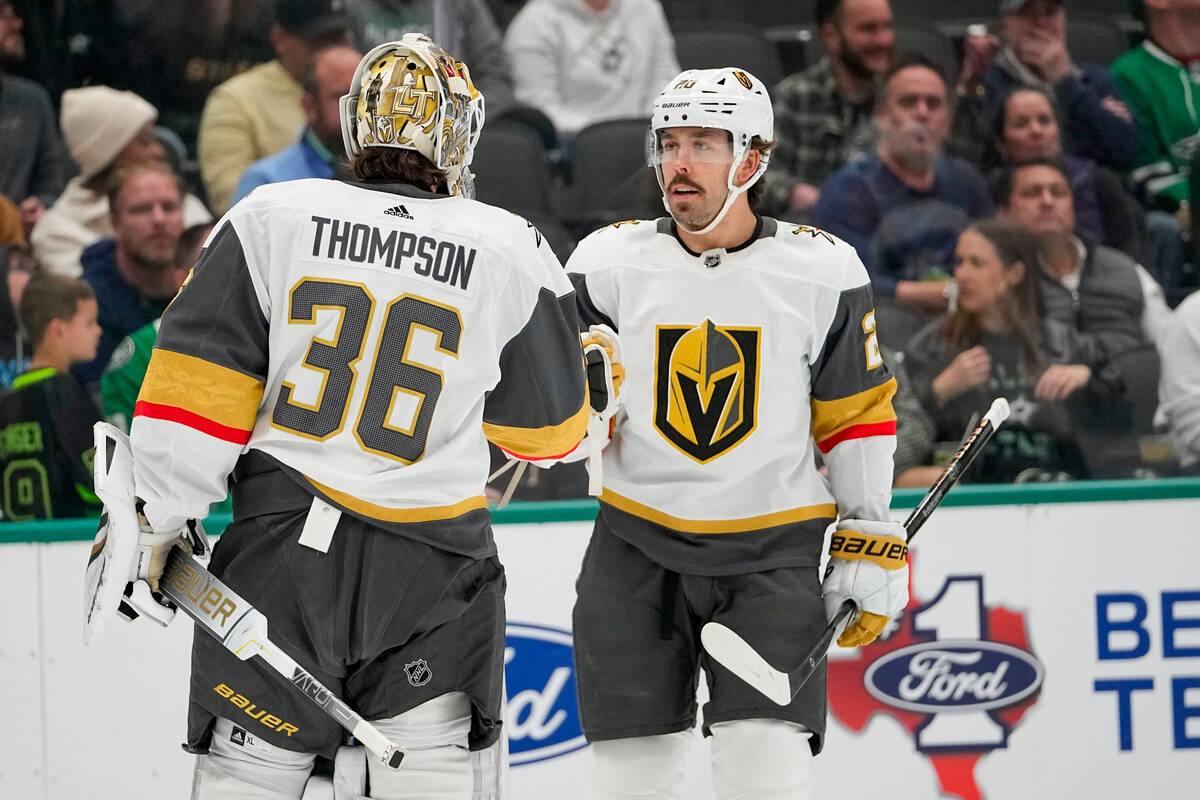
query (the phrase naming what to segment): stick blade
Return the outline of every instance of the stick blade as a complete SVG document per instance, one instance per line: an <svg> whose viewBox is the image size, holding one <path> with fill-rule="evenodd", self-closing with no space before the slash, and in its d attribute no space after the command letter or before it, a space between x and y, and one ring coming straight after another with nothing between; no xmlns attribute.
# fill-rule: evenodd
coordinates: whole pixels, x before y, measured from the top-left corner
<svg viewBox="0 0 1200 800"><path fill-rule="evenodd" d="M712 658L753 688L780 706L786 706L791 702L793 695L788 675L772 667L741 637L731 629L717 622L709 622L701 629L701 638L704 648Z"/></svg>

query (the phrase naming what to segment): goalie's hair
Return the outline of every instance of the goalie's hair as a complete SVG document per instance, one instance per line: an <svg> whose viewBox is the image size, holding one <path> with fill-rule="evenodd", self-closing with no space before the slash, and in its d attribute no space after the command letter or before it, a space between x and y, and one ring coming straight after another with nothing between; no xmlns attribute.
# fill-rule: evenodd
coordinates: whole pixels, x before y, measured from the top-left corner
<svg viewBox="0 0 1200 800"><path fill-rule="evenodd" d="M51 322L56 319L70 321L78 311L80 302L87 299L95 299L95 295L90 285L83 280L47 273L42 273L34 276L25 288L19 306L19 315L27 337L35 349L41 344Z"/></svg>
<svg viewBox="0 0 1200 800"><path fill-rule="evenodd" d="M413 150L377 147L366 147L353 159L351 166L354 174L359 180L370 181L389 181L406 183L425 190L434 187L434 192L447 193L445 171L437 169L424 155Z"/></svg>

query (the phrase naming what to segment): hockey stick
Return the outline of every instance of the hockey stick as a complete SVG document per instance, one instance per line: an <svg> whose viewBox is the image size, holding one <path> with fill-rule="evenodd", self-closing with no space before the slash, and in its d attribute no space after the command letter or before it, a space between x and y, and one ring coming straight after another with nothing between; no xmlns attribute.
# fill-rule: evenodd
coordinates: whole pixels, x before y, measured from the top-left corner
<svg viewBox="0 0 1200 800"><path fill-rule="evenodd" d="M394 770L401 767L405 754L399 747L390 741L374 726L351 709L268 638L266 617L212 574L197 560L178 546L171 549L159 589L201 628L213 636L227 649L243 661L257 655L379 757L386 766Z"/></svg>
<svg viewBox="0 0 1200 800"><path fill-rule="evenodd" d="M788 705L825 658L835 636L858 609L853 600L846 600L840 607L812 648L797 667L787 672L775 669L737 633L720 623L710 622L704 625L701 631L702 644L712 658L778 705ZM1005 398L996 398L982 420L960 446L954 457L904 523L907 541L911 540L988 442L996 430L1009 415L1009 406Z"/></svg>

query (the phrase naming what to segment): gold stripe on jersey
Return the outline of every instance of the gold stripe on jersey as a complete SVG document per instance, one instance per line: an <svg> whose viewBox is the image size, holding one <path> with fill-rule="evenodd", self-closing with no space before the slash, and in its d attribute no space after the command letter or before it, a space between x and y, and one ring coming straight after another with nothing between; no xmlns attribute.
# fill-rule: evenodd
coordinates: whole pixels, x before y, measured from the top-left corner
<svg viewBox="0 0 1200 800"><path fill-rule="evenodd" d="M227 427L247 431L253 428L265 386L264 382L243 373L194 356L154 347L138 401L181 409Z"/></svg>
<svg viewBox="0 0 1200 800"><path fill-rule="evenodd" d="M676 517L637 502L605 488L599 499L614 508L682 533L705 534L718 534L746 532L823 518L832 519L838 515L836 505L831 503L811 505L746 518L723 520L699 520Z"/></svg>
<svg viewBox="0 0 1200 800"><path fill-rule="evenodd" d="M886 382L858 393L840 399L824 401L814 398L810 399L813 439L819 443L830 439L852 427L878 425L884 423L894 423L896 418L891 399L896 390L896 380L890 377Z"/></svg>
<svg viewBox="0 0 1200 800"><path fill-rule="evenodd" d="M483 430L488 440L505 451L525 458L547 458L565 455L574 449L586 433L590 412L589 402L585 399L580 410L560 424L536 428L511 427L483 422Z"/></svg>
<svg viewBox="0 0 1200 800"><path fill-rule="evenodd" d="M487 509L487 499L482 495L466 499L450 505L413 508L394 508L378 505L320 483L305 475L307 481L327 499L351 511L379 521L404 523L411 522L422 522L452 519L474 510Z"/></svg>

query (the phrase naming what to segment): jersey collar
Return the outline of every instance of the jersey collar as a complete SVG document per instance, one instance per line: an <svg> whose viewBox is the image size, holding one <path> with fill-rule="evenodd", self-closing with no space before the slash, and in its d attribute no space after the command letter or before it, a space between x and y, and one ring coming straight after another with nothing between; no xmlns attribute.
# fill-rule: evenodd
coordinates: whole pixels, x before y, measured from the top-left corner
<svg viewBox="0 0 1200 800"><path fill-rule="evenodd" d="M22 389L41 381L49 378L57 374L57 369L53 367L45 367L39 369L23 373L14 380L11 386L12 390Z"/></svg>
<svg viewBox="0 0 1200 800"><path fill-rule="evenodd" d="M747 240L737 246L726 249L726 253L733 253L741 251L760 239L774 237L777 229L777 223L775 219L755 213L756 223L755 229ZM679 236L677 223L671 216L659 218L657 224L657 233L672 235L680 246L691 256L699 258L702 254L690 249Z"/></svg>
<svg viewBox="0 0 1200 800"><path fill-rule="evenodd" d="M454 195L433 193L407 183L387 181L364 181L343 179L343 182L356 187L373 191L382 192L423 199L446 199Z"/></svg>

